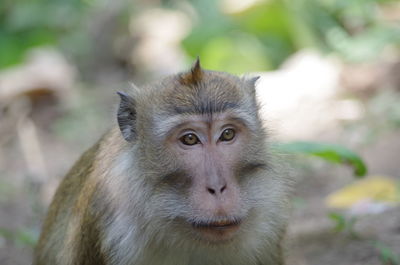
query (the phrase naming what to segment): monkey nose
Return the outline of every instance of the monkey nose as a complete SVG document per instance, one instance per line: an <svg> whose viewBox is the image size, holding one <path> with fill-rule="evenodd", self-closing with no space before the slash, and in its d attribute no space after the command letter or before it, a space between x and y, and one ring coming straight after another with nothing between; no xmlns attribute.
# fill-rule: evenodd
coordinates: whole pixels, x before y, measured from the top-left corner
<svg viewBox="0 0 400 265"><path fill-rule="evenodd" d="M210 187L212 186L207 186L206 188L209 193L213 195L216 195L221 194L225 191L227 186L226 185L226 184L218 186L217 185Z"/></svg>

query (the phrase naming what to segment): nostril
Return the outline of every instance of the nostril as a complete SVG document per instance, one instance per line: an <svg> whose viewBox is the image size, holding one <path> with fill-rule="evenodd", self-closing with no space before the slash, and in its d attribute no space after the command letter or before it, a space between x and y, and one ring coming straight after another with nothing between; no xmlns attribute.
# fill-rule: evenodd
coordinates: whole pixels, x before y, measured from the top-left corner
<svg viewBox="0 0 400 265"><path fill-rule="evenodd" d="M221 193L226 189L226 185L225 185L220 189L220 193Z"/></svg>
<svg viewBox="0 0 400 265"><path fill-rule="evenodd" d="M215 195L217 191L222 194L226 189L226 185L223 186L223 187L218 190L217 188L217 190L212 188L207 188L207 190L209 193L214 195L214 193Z"/></svg>
<svg viewBox="0 0 400 265"><path fill-rule="evenodd" d="M215 194L215 190L211 188L207 188L208 192L212 194Z"/></svg>

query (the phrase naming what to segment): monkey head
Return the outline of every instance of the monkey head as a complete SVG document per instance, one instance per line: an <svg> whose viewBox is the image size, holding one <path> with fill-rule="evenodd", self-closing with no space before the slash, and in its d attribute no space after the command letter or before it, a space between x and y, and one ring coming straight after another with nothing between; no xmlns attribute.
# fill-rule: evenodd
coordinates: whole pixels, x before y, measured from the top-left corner
<svg viewBox="0 0 400 265"><path fill-rule="evenodd" d="M198 59L190 71L167 77L160 82L140 89L135 87L125 93L119 92L121 100L118 112L118 124L126 145L124 159L135 161L136 165L127 168L123 174L127 177L126 190L132 204L137 204L137 200L144 201L142 210L131 214L142 224L141 229L148 230L154 229L154 237L148 241L164 242L197 246L210 246L240 244L262 245L276 239L285 227L286 205L286 185L284 180L275 173L266 143L266 133L258 114L259 107L256 100L255 83L258 78L241 78L225 73L201 69ZM137 191L129 190L130 181L140 182L140 197L134 197Z"/></svg>

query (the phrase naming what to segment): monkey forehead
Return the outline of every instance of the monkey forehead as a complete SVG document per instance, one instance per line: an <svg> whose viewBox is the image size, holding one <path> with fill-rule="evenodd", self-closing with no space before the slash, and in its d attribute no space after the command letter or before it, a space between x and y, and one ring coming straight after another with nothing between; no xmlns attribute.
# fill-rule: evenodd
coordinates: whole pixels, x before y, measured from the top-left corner
<svg viewBox="0 0 400 265"><path fill-rule="evenodd" d="M168 82L169 86L167 86L163 92L165 93L163 105L170 115L177 114L209 114L222 112L231 109L243 107L244 99L249 96L244 89L245 85L240 78L224 73L208 71L205 71L203 80L193 85L184 85L179 82L179 76L175 76L173 82Z"/></svg>

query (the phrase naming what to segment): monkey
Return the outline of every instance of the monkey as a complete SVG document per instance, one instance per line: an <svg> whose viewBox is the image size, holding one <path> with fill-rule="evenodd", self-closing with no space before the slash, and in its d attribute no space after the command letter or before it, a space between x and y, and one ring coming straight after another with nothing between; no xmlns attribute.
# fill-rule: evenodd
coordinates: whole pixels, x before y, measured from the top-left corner
<svg viewBox="0 0 400 265"><path fill-rule="evenodd" d="M120 98L115 125L92 147L86 151L61 182L50 205L34 255L34 265L261 265L284 265L284 256L282 243L289 217L290 181L286 175L280 175L269 147L267 133L260 118L255 88L258 77L240 77L223 72L202 69L198 58L190 70L172 75L140 88L134 86L124 92L117 92Z"/></svg>

